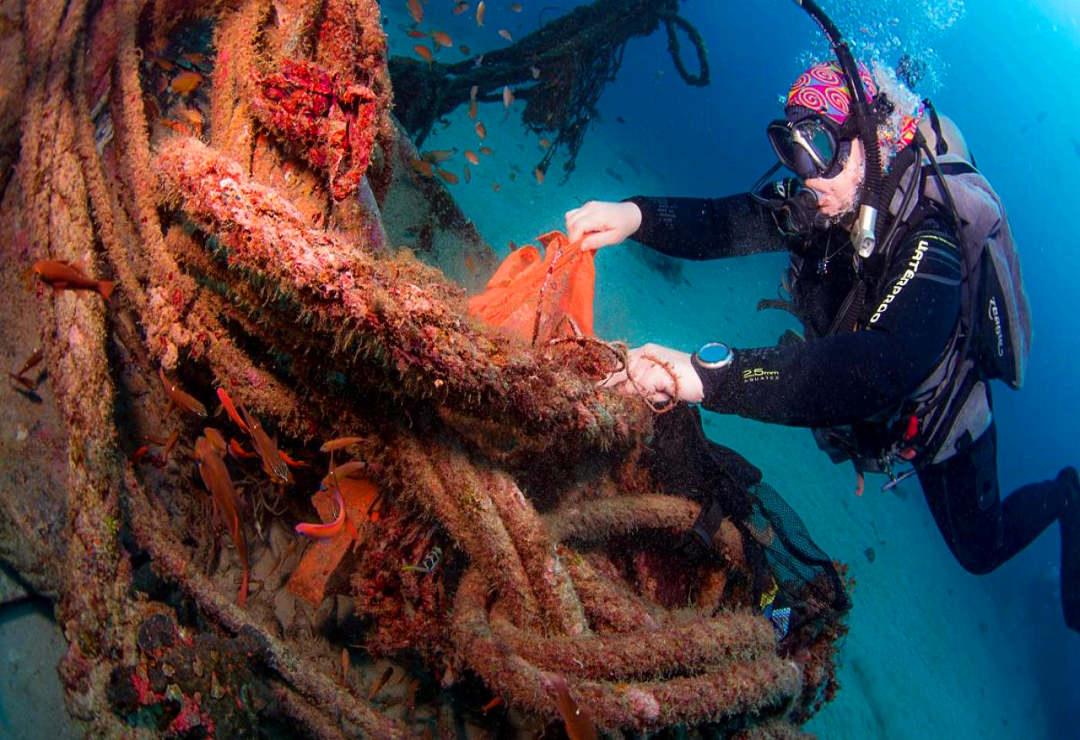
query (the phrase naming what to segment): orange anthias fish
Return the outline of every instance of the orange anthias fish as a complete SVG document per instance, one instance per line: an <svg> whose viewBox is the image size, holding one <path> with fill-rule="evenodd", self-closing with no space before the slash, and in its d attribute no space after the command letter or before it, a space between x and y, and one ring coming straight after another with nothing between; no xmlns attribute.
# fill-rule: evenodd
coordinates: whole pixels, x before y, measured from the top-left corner
<svg viewBox="0 0 1080 740"><path fill-rule="evenodd" d="M445 181L451 184L456 184L460 181L456 174L444 169L440 169L436 170L436 174L440 177Z"/></svg>
<svg viewBox="0 0 1080 740"><path fill-rule="evenodd" d="M34 351L28 358L17 373L8 373L15 376L22 376L41 362L43 358L43 348L39 347L34 350Z"/></svg>
<svg viewBox="0 0 1080 740"><path fill-rule="evenodd" d="M477 154L470 150L465 150L465 156L468 161L474 165L479 165L479 158Z"/></svg>
<svg viewBox="0 0 1080 740"><path fill-rule="evenodd" d="M286 462L282 459L276 444L265 431L258 420L247 412L241 404L240 411L246 424L256 452L259 456L264 470L271 478L275 482L283 485L292 482L292 475Z"/></svg>
<svg viewBox="0 0 1080 740"><path fill-rule="evenodd" d="M216 392L218 397L222 404L222 406L230 418L245 432L249 432L248 428L239 415L230 397L224 388L218 388Z"/></svg>
<svg viewBox="0 0 1080 740"><path fill-rule="evenodd" d="M514 96L512 92L508 86L504 86L502 96L505 108L509 108L514 100Z"/></svg>
<svg viewBox="0 0 1080 740"><path fill-rule="evenodd" d="M162 368L159 365L159 376L169 399L170 403L201 417L207 417L207 412L206 407L199 401L184 391L175 383L170 382L166 377Z"/></svg>
<svg viewBox="0 0 1080 740"><path fill-rule="evenodd" d="M520 13L523 9L521 3L514 2L516 3L511 3L509 7L512 12Z"/></svg>
<svg viewBox="0 0 1080 740"><path fill-rule="evenodd" d="M180 73L173 78L170 84L171 91L181 94L188 94L197 89L204 79L202 75L197 72L187 70Z"/></svg>
<svg viewBox="0 0 1080 740"><path fill-rule="evenodd" d="M237 496L221 452L216 442L211 441L212 431L219 440L222 436L210 427L204 430L207 436L201 436L196 440L195 455L200 475L207 489L211 494L217 511L223 523L232 536L243 571L242 582L238 597L238 605L243 606L246 600L249 580L249 565L247 556L246 543L239 521L237 506Z"/></svg>
<svg viewBox="0 0 1080 740"><path fill-rule="evenodd" d="M367 466L365 462L358 460L351 460L340 465L332 466L330 470L322 480L321 484L322 488L329 490L335 486L339 480L355 476L366 470Z"/></svg>
<svg viewBox="0 0 1080 740"><path fill-rule="evenodd" d="M457 149L444 150L431 150L423 153L423 158L435 163L441 163L451 158L456 153Z"/></svg>
<svg viewBox="0 0 1080 740"><path fill-rule="evenodd" d="M418 56L419 56L429 63L433 61L433 52L426 46L417 44L413 47Z"/></svg>
<svg viewBox="0 0 1080 740"><path fill-rule="evenodd" d="M506 28L498 30L498 35L510 42L514 41L511 34Z"/></svg>
<svg viewBox="0 0 1080 740"><path fill-rule="evenodd" d="M245 450L239 442L234 438L230 438L228 445L228 450L230 454L237 459L248 459L258 457L256 453Z"/></svg>
<svg viewBox="0 0 1080 740"><path fill-rule="evenodd" d="M450 36L446 33L441 31L436 31L431 34L434 41L442 46L449 48L453 46L453 43Z"/></svg>
<svg viewBox="0 0 1080 740"><path fill-rule="evenodd" d="M485 9L485 4L484 0L480 0L477 6L476 17L476 21L478 26L483 26L483 20Z"/></svg>
<svg viewBox="0 0 1080 740"><path fill-rule="evenodd" d="M459 15L467 11L469 6L468 2L458 2L455 6L453 10L454 15Z"/></svg>
<svg viewBox="0 0 1080 740"><path fill-rule="evenodd" d="M474 127L477 135L482 139L486 137L486 128L482 122L477 122Z"/></svg>
<svg viewBox="0 0 1080 740"><path fill-rule="evenodd" d="M408 5L408 9L411 16L416 23L421 23L423 18L423 8L419 0L409 0Z"/></svg>
<svg viewBox="0 0 1080 740"><path fill-rule="evenodd" d="M346 518L345 503L338 486L334 485L330 489L333 495L337 513L336 517L330 522L322 524L306 523L297 524L295 528L296 533L319 539L327 539L336 536L344 527Z"/></svg>
<svg viewBox="0 0 1080 740"><path fill-rule="evenodd" d="M355 436L347 436L329 440L323 443L319 451L326 452L336 451L352 445L366 441L367 437Z"/></svg>
<svg viewBox="0 0 1080 740"><path fill-rule="evenodd" d="M226 451L226 447L224 437L217 429L210 427L206 427L204 430L204 435L220 456L224 457Z"/></svg>
<svg viewBox="0 0 1080 740"><path fill-rule="evenodd" d="M571 696L569 692L569 685L565 678L559 677L553 682L556 692L556 704L564 723L567 736L572 740L595 740L598 736L595 725L588 715L584 713Z"/></svg>
<svg viewBox="0 0 1080 740"><path fill-rule="evenodd" d="M422 159L414 159L411 163L414 169L419 173L427 177L431 177L434 175L432 164L426 160Z"/></svg>
<svg viewBox="0 0 1080 740"><path fill-rule="evenodd" d="M38 276L41 281L57 290L92 290L98 292L104 299L109 300L116 284L112 281L96 280L87 276L80 266L63 260L38 260L31 268L32 272Z"/></svg>
<svg viewBox="0 0 1080 740"><path fill-rule="evenodd" d="M181 108L178 112L178 114L184 121L197 128L201 128L204 123L204 118L198 110L191 108Z"/></svg>

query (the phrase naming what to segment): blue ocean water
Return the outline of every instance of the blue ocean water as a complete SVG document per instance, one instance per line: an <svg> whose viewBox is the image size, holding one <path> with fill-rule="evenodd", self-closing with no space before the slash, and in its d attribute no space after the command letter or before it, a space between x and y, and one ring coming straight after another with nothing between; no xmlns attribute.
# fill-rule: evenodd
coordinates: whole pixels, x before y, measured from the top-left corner
<svg viewBox="0 0 1080 740"><path fill-rule="evenodd" d="M1056 523L1019 555L988 576L973 577L958 567L944 545L915 483L903 485L904 499L883 495L839 502L821 496L845 476L806 441L807 433L712 415L705 422L710 435L748 455L773 480L802 482L781 489L829 553L851 560L859 580L848 645L841 652L842 696L807 728L826 737L937 737L946 734L963 737L1080 737L1080 637L1064 628L1059 597L1059 535ZM1076 390L1075 281L1080 259L1074 244L1074 174L1080 164L1080 100L1073 89L1080 76L1080 24L1073 1L923 0L822 3L862 57L893 65L905 53L928 66L917 91L960 125L979 165L1004 200L1019 249L1036 334L1025 387L1019 393L994 384L1001 491L1054 476L1065 464L1080 465L1080 394ZM764 124L781 114L780 97L807 63L829 53L820 30L793 2L774 0L735 3L688 0L678 8L706 42L713 81L702 89L679 80L662 31L629 42L618 76L605 90L575 173L557 186L558 158L542 188L531 182L497 195L461 187L453 191L489 241L498 247L562 225L562 212L588 199L619 199L633 194L718 196L745 191L775 159L764 136ZM769 344L785 324L754 313L755 299L772 296L783 259L775 255L682 266L674 281L659 280L640 264L606 249L598 257L597 333L638 343L652 340L689 350L708 339L722 339L738 346ZM536 28L541 6L525 2L523 13L510 14L503 4L489 3L487 28L507 27L516 38ZM478 51L491 47L491 33L453 19L448 9L430 2L425 22L451 27ZM531 171L535 138L520 126L521 167ZM412 43L391 29L391 47L406 54ZM878 544L877 564L861 558L867 541ZM547 18L583 3L563 2L544 10ZM453 143L462 130L456 123L438 143ZM685 63L695 70L694 55L683 39Z"/></svg>

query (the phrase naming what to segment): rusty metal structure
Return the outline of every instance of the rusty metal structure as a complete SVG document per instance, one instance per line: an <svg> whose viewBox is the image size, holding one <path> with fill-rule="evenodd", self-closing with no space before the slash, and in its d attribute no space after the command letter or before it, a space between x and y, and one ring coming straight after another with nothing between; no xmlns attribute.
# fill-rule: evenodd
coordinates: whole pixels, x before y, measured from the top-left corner
<svg viewBox="0 0 1080 740"><path fill-rule="evenodd" d="M416 151L393 119L385 43L376 0L189 2L182 0L27 0L7 5L0 144L3 169L4 291L10 298L9 357L25 354L40 340L49 377L16 412L34 416L29 445L2 442L0 553L35 590L51 598L70 648L60 667L70 713L95 737L236 736L270 731L318 738L457 736L467 723L483 734L534 733L559 720L560 686L602 729L648 731L682 724L730 737L791 737L835 688L831 655L843 625L825 624L781 648L746 587L743 533L723 526L714 563L689 567L655 544L695 520L697 503L658 489L640 463L653 416L645 404L597 388L587 341L536 348L468 318L464 297L494 265L493 255L441 187L415 170ZM294 483L280 485L242 457L229 460L251 567L251 594L239 605L240 559L213 518L191 451L206 426L239 435L226 416L203 418L168 403L173 382L213 408L218 387L258 418L296 463ZM320 441L346 435L360 438L349 452L381 491L316 605L296 597L286 582L314 545L292 532L293 524L313 517L308 499L324 474ZM108 303L92 292L28 290L20 273L41 259L84 261L89 274L116 280ZM421 254L395 248L398 233L425 228L431 239ZM479 709L494 695L504 702L496 712Z"/></svg>

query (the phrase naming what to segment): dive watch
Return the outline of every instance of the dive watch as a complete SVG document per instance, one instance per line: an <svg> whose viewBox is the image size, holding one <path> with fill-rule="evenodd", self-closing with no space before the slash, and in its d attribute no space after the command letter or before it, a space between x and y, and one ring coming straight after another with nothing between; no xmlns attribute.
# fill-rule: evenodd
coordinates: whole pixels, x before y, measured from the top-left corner
<svg viewBox="0 0 1080 740"><path fill-rule="evenodd" d="M705 344L690 356L694 367L710 370L716 370L730 365L733 359L733 353L727 345L719 342L710 342Z"/></svg>

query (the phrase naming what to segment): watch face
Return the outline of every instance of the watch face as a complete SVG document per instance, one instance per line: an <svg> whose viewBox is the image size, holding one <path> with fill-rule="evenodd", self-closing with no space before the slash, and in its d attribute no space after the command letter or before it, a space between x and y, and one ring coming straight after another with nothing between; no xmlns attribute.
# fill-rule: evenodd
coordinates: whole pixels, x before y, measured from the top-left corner
<svg viewBox="0 0 1080 740"><path fill-rule="evenodd" d="M706 344L699 349L695 356L698 364L701 366L709 369L722 367L730 363L732 356L730 349L726 345L716 342Z"/></svg>

